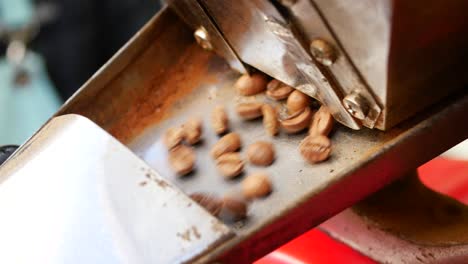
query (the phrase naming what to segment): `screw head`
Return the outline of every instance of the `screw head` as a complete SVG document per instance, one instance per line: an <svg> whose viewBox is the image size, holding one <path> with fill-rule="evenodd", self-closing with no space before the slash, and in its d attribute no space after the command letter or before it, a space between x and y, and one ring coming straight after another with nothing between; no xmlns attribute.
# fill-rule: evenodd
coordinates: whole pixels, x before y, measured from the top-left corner
<svg viewBox="0 0 468 264"><path fill-rule="evenodd" d="M317 38L312 41L310 45L310 50L312 54L312 55L317 61L326 66L330 66L331 65L336 61L337 57L336 51L332 45L323 39Z"/></svg>
<svg viewBox="0 0 468 264"><path fill-rule="evenodd" d="M366 99L361 95L357 92L353 92L345 97L343 100L343 104L347 111L354 117L360 120L364 120L367 116L369 112L370 108L368 103Z"/></svg>
<svg viewBox="0 0 468 264"><path fill-rule="evenodd" d="M210 37L206 29L202 26L201 26L194 32L194 36L197 42L203 49L211 51L212 49L213 51L213 46L212 46Z"/></svg>

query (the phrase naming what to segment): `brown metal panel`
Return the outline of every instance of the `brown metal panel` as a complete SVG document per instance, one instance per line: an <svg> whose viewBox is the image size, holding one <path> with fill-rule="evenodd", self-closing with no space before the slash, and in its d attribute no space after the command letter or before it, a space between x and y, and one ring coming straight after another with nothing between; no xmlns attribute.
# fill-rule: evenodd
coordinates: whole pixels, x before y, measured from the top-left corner
<svg viewBox="0 0 468 264"><path fill-rule="evenodd" d="M415 1L393 0L391 37L388 66L388 96L386 101L387 115L384 127L391 127L444 97L450 94L455 90L464 87L468 82L468 78L466 62L468 58L468 22L466 10L468 10L468 2L463 0L451 0L443 1L433 0Z"/></svg>
<svg viewBox="0 0 468 264"><path fill-rule="evenodd" d="M385 0L374 1L370 0L357 1L335 0L314 0L352 60L370 86L374 94L378 96L383 104L384 109L382 122L378 125L379 129L388 129L413 115L465 85L468 77L466 73L468 69L465 64L468 54L468 20L466 19L467 1L459 0L440 1L434 0L425 1Z"/></svg>

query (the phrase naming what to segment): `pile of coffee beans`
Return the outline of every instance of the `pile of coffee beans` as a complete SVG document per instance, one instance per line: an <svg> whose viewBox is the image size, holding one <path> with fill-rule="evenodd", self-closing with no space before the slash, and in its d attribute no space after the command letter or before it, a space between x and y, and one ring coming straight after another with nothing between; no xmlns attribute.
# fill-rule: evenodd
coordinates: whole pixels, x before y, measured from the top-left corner
<svg viewBox="0 0 468 264"><path fill-rule="evenodd" d="M334 120L327 107L321 106L316 112L312 106L314 102L309 96L277 80L269 81L267 76L261 73L255 73L251 75L243 75L235 82L234 87L240 96L251 97L264 92L267 97L272 100L274 104L257 101L240 102L235 108L235 112L243 120L253 120L263 118L263 126L267 134L273 138L282 131L289 134L296 134L308 129L308 134L301 142L299 146L299 152L306 161L313 164L327 160L331 154L331 142L328 137L333 128ZM238 133L231 131L229 118L225 107L221 105L215 107L211 115L211 126L213 130L220 138L211 148L211 156L221 177L228 180L238 177L243 173L246 161L256 166L269 166L274 163L276 156L273 143L265 141L259 141L247 146L244 160L240 151L242 144L241 138ZM235 221L245 218L247 214L249 201L266 196L271 193L273 187L267 173L258 170L246 176L241 183L241 193L230 193L221 198L209 193L193 193L190 197L212 214L223 219ZM169 128L164 135L163 140L169 151L169 163L173 170L180 176L186 175L193 171L196 159L195 152L192 146L201 140L203 131L201 118L192 118L180 127ZM279 117L280 108L286 109L286 116Z"/></svg>

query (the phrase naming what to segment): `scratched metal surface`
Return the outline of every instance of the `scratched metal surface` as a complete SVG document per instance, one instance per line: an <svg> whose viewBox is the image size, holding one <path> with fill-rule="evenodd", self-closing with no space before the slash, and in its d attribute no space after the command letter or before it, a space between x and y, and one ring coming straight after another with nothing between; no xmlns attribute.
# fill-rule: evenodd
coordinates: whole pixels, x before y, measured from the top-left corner
<svg viewBox="0 0 468 264"><path fill-rule="evenodd" d="M0 263L179 263L192 260L232 236L229 229L164 180L123 145L89 120L77 115L65 115L53 119L34 137L16 153L12 159L0 167L0 210L2 217L0 243L2 250ZM24 254L25 247L29 253Z"/></svg>
<svg viewBox="0 0 468 264"><path fill-rule="evenodd" d="M294 206L300 198L311 193L318 192L333 182L339 180L342 175L352 167L354 161L362 160L376 144L380 144L385 137L381 132L365 130L361 131L353 131L341 126L332 134L333 144L333 153L330 159L322 164L310 165L302 159L298 151L299 141L305 137L306 133L291 135L282 132L279 136L273 138L267 135L262 125L262 120L244 121L237 116L234 109L236 104L241 101L262 101L271 102L262 95L252 98L238 96L232 86L237 75L228 73L220 82L209 84L204 84L177 102L168 113L169 118L148 128L129 145L132 150L163 176L178 186L187 193L198 192L208 192L222 195L226 193L239 191L241 181L247 174L257 171L267 171L273 183L274 190L271 195L264 199L256 200L250 205L248 221L245 222L242 228L238 228L240 223L235 224L238 234L246 234L257 228L270 218L279 216L286 209ZM264 140L274 143L277 157L273 165L268 167L253 166L247 162L245 173L235 180L226 180L218 173L214 162L209 153L211 148L219 138L211 128L210 123L211 110L217 105L225 105L230 119L230 131L236 132L241 135L243 147L241 151L243 158L247 146L259 140ZM187 177L180 178L176 176L169 166L167 158L168 152L162 141L162 136L169 127L182 125L189 117L202 117L204 127L203 142L195 147L197 156L196 171Z"/></svg>
<svg viewBox="0 0 468 264"><path fill-rule="evenodd" d="M250 121L243 121L234 112L237 102L252 100L270 102L262 95L247 98L238 96L232 86L238 76L220 64L218 58L212 57L206 62L212 66L206 69L207 80L192 82L184 82L186 86L195 85L164 112L164 118L145 128L141 134L126 145L161 175L179 187L188 194L195 192L207 192L219 195L240 190L240 184L245 175L257 171L267 171L272 181L274 190L268 197L254 201L250 204L247 221L229 224L237 234L236 238L224 244L211 255L207 255L204 261L227 253L226 263L234 262L239 258L245 261L251 261L302 232L326 219L401 175L409 168L413 168L435 156L466 137L466 132L450 129L456 116L467 110L468 98L463 96L432 110L427 114L405 123L387 132L365 129L356 132L338 124L332 135L333 149L331 158L324 163L311 165L303 160L298 151L299 142L305 137L305 133L289 135L282 132L279 136L272 138L265 133L261 119ZM217 172L214 161L209 154L211 148L219 138L212 130L210 124L211 109L220 104L227 108L230 119L230 130L240 134L243 146L241 153L245 159L245 150L248 145L259 140L271 141L275 146L277 157L273 165L265 168L247 164L244 175L234 180L226 180ZM203 142L195 147L197 156L196 171L187 177L179 178L170 169L167 159L168 152L162 142L162 135L169 127L182 125L189 117L202 117L204 127ZM239 253L245 254L240 258Z"/></svg>

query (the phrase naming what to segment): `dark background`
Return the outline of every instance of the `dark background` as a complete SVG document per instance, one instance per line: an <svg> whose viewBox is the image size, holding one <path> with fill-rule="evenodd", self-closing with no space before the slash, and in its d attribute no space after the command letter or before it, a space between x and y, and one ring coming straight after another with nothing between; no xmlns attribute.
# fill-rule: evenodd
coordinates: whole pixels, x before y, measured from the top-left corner
<svg viewBox="0 0 468 264"><path fill-rule="evenodd" d="M88 79L154 15L160 7L159 1L155 0L36 0L36 5L42 2L53 3L58 7L58 15L50 22L41 26L41 31L32 44L32 49L40 53L45 58L49 75L62 98L66 99L70 96Z"/></svg>

